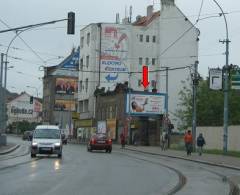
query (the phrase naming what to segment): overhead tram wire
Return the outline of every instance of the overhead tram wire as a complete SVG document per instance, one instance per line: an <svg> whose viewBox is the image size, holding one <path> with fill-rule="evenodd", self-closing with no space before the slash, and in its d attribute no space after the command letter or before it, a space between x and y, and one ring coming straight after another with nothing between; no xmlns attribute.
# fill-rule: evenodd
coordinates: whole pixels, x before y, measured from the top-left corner
<svg viewBox="0 0 240 195"><path fill-rule="evenodd" d="M26 43L26 42L20 35L20 34L17 35L18 32L16 31L14 31L17 36L17 38L19 38L32 52L32 53L44 63L45 63L42 57L35 52L31 46L30 48L30 45ZM2 20L0 20L7 28L11 29L11 28L7 23ZM32 28L29 28L30 31Z"/></svg>

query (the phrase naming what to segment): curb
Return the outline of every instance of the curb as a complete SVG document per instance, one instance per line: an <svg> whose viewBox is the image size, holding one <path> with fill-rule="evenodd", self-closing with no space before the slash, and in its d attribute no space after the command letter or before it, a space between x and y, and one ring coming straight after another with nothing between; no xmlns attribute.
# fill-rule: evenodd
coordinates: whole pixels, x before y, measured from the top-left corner
<svg viewBox="0 0 240 195"><path fill-rule="evenodd" d="M166 154L162 154L151 152L142 151L142 150L133 149L125 147L126 151L127 150L143 153L153 155L157 155L165 157L173 158L178 159L189 161L195 162L203 164L211 165L212 166L216 166L218 167L231 169L235 170L240 171L240 167L238 167L226 164L225 165L223 164L217 164L212 162L200 160L191 159L179 156L168 155Z"/></svg>
<svg viewBox="0 0 240 195"><path fill-rule="evenodd" d="M9 149L5 151L1 152L0 151L0 155L2 155L10 153L14 151L18 148L20 147L19 143L18 145L16 145Z"/></svg>

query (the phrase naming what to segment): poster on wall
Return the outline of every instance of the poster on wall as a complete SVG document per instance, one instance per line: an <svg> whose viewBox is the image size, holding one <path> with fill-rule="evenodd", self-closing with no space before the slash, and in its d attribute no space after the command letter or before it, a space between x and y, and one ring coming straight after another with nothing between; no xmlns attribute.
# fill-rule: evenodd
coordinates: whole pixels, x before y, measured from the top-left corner
<svg viewBox="0 0 240 195"><path fill-rule="evenodd" d="M151 115L157 115L164 114L165 112L166 105L165 104L165 100L166 94L162 94L158 93L152 94L146 93L142 92L144 93L135 93L127 94L126 103L126 113L128 113L132 115L140 115L144 116Z"/></svg>
<svg viewBox="0 0 240 195"><path fill-rule="evenodd" d="M107 126L106 121L98 121L97 124L97 133L106 134L107 132Z"/></svg>
<svg viewBox="0 0 240 195"><path fill-rule="evenodd" d="M75 111L75 103L74 101L62 100L55 100L54 110L63 111Z"/></svg>
<svg viewBox="0 0 240 195"><path fill-rule="evenodd" d="M63 94L74 95L72 94L77 93L77 79L69 78L56 78L56 82L55 89L56 94Z"/></svg>
<svg viewBox="0 0 240 195"><path fill-rule="evenodd" d="M108 135L111 139L115 140L116 138L116 119L107 119L107 123Z"/></svg>
<svg viewBox="0 0 240 195"><path fill-rule="evenodd" d="M115 88L116 84L121 82L128 81L129 64L128 63L129 41L128 29L122 25L114 24L108 25L110 24L105 24L107 25L102 25L101 54L101 63L100 61L101 67L101 87L105 87L106 90L112 90Z"/></svg>

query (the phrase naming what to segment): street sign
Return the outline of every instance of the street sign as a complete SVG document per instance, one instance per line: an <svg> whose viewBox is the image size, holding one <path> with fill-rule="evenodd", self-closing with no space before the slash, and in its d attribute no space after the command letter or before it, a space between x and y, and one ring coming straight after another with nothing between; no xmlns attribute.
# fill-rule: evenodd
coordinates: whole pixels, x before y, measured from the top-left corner
<svg viewBox="0 0 240 195"><path fill-rule="evenodd" d="M222 70L220 69L210 69L209 72L209 77L210 81L209 84L209 88L213 90L218 90L222 89Z"/></svg>
<svg viewBox="0 0 240 195"><path fill-rule="evenodd" d="M240 90L240 69L236 69L238 70L232 70L231 75L231 89L233 89Z"/></svg>

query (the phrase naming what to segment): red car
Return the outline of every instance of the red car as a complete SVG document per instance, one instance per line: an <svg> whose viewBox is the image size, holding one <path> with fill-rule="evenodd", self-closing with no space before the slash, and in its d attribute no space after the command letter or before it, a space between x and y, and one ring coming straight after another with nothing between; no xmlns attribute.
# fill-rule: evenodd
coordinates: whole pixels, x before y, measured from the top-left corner
<svg viewBox="0 0 240 195"><path fill-rule="evenodd" d="M112 149L112 140L109 138L104 134L95 134L97 135L93 135L89 141L87 145L87 150L91 152L93 150L107 150L105 151L111 153Z"/></svg>

